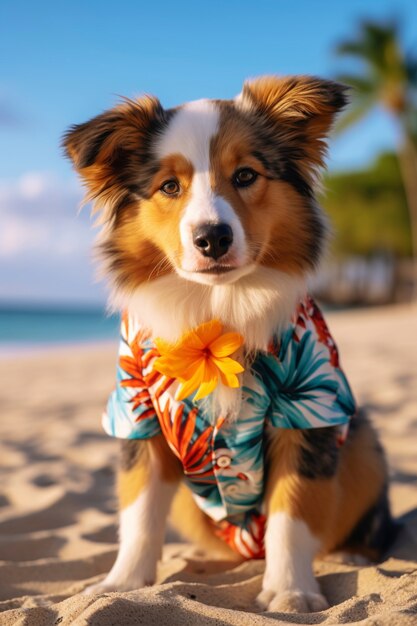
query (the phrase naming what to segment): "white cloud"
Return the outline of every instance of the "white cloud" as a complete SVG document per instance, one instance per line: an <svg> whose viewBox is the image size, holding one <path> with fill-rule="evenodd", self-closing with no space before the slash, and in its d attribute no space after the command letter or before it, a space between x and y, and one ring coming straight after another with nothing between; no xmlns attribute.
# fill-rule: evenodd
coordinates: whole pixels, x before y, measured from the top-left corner
<svg viewBox="0 0 417 626"><path fill-rule="evenodd" d="M0 241L0 258L11 259L17 256L21 253L27 253L31 251L41 251L47 248L49 237L48 228L43 224L34 222L33 220L28 221L19 216L10 215L1 220Z"/></svg>
<svg viewBox="0 0 417 626"><path fill-rule="evenodd" d="M51 174L43 172L28 172L16 180L0 180L0 299L33 299L38 294L41 299L76 299L102 298L94 284L94 270L91 260L91 252L95 235L90 219L88 206L79 212L83 192L76 182L61 181Z"/></svg>
<svg viewBox="0 0 417 626"><path fill-rule="evenodd" d="M40 217L44 215L50 216L54 219L64 216L69 217L76 215L81 202L83 193L81 187L74 181L62 181L51 173L31 171L14 180L0 180L0 216L9 214L27 216ZM88 210L80 215L88 217Z"/></svg>
<svg viewBox="0 0 417 626"><path fill-rule="evenodd" d="M80 213L78 209L82 198L82 190L73 183L60 181L51 175L43 172L28 172L15 181L0 181L0 258L12 259L20 255L34 254L66 256L88 249L93 238L88 208Z"/></svg>
<svg viewBox="0 0 417 626"><path fill-rule="evenodd" d="M21 196L30 200L36 199L41 196L43 192L47 190L49 181L47 177L43 174L35 172L29 172L21 177L18 182L18 187L20 191Z"/></svg>

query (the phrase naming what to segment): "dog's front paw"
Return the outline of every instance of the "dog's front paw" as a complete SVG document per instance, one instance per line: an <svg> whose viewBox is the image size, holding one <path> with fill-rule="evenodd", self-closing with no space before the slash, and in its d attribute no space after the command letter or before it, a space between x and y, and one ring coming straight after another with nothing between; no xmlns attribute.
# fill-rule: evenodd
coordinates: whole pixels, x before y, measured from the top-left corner
<svg viewBox="0 0 417 626"><path fill-rule="evenodd" d="M81 592L85 595L89 595L93 594L97 595L105 593L134 591L153 584L154 581L148 581L142 578L138 578L118 581L107 577L107 578L100 582L88 586Z"/></svg>
<svg viewBox="0 0 417 626"><path fill-rule="evenodd" d="M88 586L82 591L82 595L97 595L112 592L118 591L120 590L113 585L106 584L104 580L103 582L96 583Z"/></svg>
<svg viewBox="0 0 417 626"><path fill-rule="evenodd" d="M284 591L276 593L269 589L264 589L257 597L256 601L258 606L263 610L274 612L281 612L304 613L321 611L327 609L329 605L326 599L322 594L314 592L305 592L296 589Z"/></svg>

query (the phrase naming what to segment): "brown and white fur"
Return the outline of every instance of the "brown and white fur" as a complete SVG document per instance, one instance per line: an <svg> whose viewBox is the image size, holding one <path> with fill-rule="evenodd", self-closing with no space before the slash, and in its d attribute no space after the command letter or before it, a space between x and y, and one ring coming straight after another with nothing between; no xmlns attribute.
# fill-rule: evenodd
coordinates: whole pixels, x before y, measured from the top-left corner
<svg viewBox="0 0 417 626"><path fill-rule="evenodd" d="M102 224L99 246L105 273L112 282L111 306L127 310L155 335L173 341L189 329L216 317L228 328L239 332L245 337L245 353L265 349L272 334L287 324L311 274L320 258L327 226L314 194L326 147L326 137L336 114L346 104L345 89L336 83L305 76L269 77L248 81L234 100L200 100L166 111L153 96L126 101L86 123L71 128L64 139L65 149L87 187L87 200L93 200ZM374 558L387 546L392 525L387 500L387 472L383 454L374 432L364 416L358 414L344 447L339 448L334 427L307 431L278 429L268 432L265 497L267 515L265 576L258 603L267 610L316 611L328 607L312 571L312 563L316 555L344 548ZM93 592L134 589L154 582L168 516L179 519L182 532L211 551L230 555L229 548L214 535L210 523L181 482L182 468L161 435L145 442L124 441L119 479L120 517L120 550L115 564L103 582L87 590ZM219 387L214 398L217 408L230 419L239 419L240 391Z"/></svg>

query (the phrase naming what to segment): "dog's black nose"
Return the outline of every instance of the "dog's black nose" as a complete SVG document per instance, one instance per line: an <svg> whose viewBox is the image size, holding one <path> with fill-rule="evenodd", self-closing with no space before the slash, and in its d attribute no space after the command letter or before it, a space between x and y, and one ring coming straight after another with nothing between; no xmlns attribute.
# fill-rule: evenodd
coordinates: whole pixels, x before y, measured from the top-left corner
<svg viewBox="0 0 417 626"><path fill-rule="evenodd" d="M195 247L200 251L203 256L210 257L216 260L227 252L233 241L233 232L231 228L228 224L220 223L222 224L204 224L197 227L193 232L193 242Z"/></svg>

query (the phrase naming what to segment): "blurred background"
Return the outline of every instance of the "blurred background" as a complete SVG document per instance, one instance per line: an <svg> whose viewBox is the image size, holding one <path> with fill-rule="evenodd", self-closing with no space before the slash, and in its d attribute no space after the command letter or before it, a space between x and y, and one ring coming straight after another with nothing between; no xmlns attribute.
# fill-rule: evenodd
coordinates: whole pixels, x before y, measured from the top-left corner
<svg viewBox="0 0 417 626"><path fill-rule="evenodd" d="M336 127L331 142L322 202L333 223L334 235L314 290L329 307L347 307L409 301L416 297L415 262L417 247L417 5L413 0L352 0L343 3L325 0L289 2L220 0L143 3L139 1L57 3L2 0L0 8L0 343L3 350L40 344L116 338L118 321L105 315L106 288L95 280L91 251L94 234L88 208L78 211L83 191L60 148L61 135L70 124L82 122L114 104L120 95L156 94L166 108L199 97L231 98L238 93L245 78L268 73L286 74L305 73L341 80L353 87L351 106Z"/></svg>

